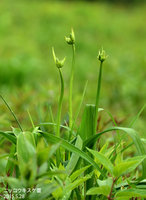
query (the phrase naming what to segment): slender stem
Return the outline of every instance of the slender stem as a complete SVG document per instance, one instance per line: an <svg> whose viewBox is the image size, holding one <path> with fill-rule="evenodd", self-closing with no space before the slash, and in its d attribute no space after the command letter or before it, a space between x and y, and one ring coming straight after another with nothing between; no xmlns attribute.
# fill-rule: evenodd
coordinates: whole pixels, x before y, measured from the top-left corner
<svg viewBox="0 0 146 200"><path fill-rule="evenodd" d="M62 104L64 92L64 83L62 73L60 68L59 67L59 72L61 84L61 89L59 101L58 106L57 122L56 132L56 136L59 137L60 137L60 130L61 116ZM57 166L59 166L60 162L59 150L57 150L56 155L57 153L56 157L57 161Z"/></svg>
<svg viewBox="0 0 146 200"><path fill-rule="evenodd" d="M113 198L112 197L112 193L114 186L115 183L117 179L116 178L114 179L113 177L113 180L110 192L107 198L109 199L107 200L112 200Z"/></svg>
<svg viewBox="0 0 146 200"><path fill-rule="evenodd" d="M13 116L19 127L22 132L23 132L23 130L19 121L13 111L10 107L6 101L1 94L0 97L3 101Z"/></svg>
<svg viewBox="0 0 146 200"><path fill-rule="evenodd" d="M27 111L30 121L32 125L33 129L35 129L35 126L32 119L31 115L29 111L29 108Z"/></svg>
<svg viewBox="0 0 146 200"><path fill-rule="evenodd" d="M75 58L75 46L73 43L72 47L72 51L73 55L72 60L72 65L70 78L69 89L69 126L71 129L73 121L72 118L73 118L72 113L72 95L73 87L74 73Z"/></svg>
<svg viewBox="0 0 146 200"><path fill-rule="evenodd" d="M94 134L96 134L97 121L98 117L98 113L99 103L100 93L101 85L102 71L102 66L103 62L101 60L100 65L99 74L98 79L98 83L96 96L95 109L95 117L94 130Z"/></svg>

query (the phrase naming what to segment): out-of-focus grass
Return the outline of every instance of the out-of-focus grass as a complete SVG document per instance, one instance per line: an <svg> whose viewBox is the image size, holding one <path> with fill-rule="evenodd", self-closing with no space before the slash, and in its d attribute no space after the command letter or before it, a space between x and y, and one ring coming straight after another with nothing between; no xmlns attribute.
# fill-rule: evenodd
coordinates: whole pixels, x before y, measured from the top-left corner
<svg viewBox="0 0 146 200"><path fill-rule="evenodd" d="M70 61L71 57L71 51L64 41L64 36L70 32L70 28L73 27L75 31L77 44L76 51L76 68L74 94L74 108L78 104L86 79L90 80L89 81L86 98L90 104L94 102L96 88L95 83L97 79L98 67L97 55L100 47L103 46L109 56L108 60L104 67L104 71L103 82L100 105L111 111L116 115L120 117L126 116L128 121L142 107L145 102L146 96L146 68L146 57L145 53L146 41L145 13L146 5L142 5L133 7L119 6L107 4L85 3L60 3L37 1L10 1L0 0L0 84L1 92L15 109L21 119L25 121L26 107L29 107L35 115L35 106L44 102L48 102L54 105L54 109L56 108L55 104L58 99L58 86L57 82L58 74L54 65L51 53L51 47L54 46L57 54L61 57L67 55L67 61L63 71L67 84L71 65ZM143 118L140 122L139 126L144 127L143 121L146 117L146 113L144 111ZM1 113L6 112L1 103ZM66 88L65 99L69 98ZM67 105L63 107L65 113ZM21 86L17 90L15 86ZM43 110L47 112L46 106ZM10 117L6 116L7 120Z"/></svg>

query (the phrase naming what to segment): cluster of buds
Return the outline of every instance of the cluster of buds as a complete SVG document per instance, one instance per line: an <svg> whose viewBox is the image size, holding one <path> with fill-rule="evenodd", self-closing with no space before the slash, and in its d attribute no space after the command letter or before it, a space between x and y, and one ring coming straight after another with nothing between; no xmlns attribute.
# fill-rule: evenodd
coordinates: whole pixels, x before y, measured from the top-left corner
<svg viewBox="0 0 146 200"><path fill-rule="evenodd" d="M64 56L64 59L60 60L56 57L55 52L53 47L52 50L54 61L57 67L58 68L62 68L64 64L66 58Z"/></svg>
<svg viewBox="0 0 146 200"><path fill-rule="evenodd" d="M100 62L104 62L108 56L106 54L104 50L102 48L101 52L100 50L97 57Z"/></svg>
<svg viewBox="0 0 146 200"><path fill-rule="evenodd" d="M74 45L75 43L75 35L73 29L71 29L71 32L69 37L65 37L65 41L70 45Z"/></svg>

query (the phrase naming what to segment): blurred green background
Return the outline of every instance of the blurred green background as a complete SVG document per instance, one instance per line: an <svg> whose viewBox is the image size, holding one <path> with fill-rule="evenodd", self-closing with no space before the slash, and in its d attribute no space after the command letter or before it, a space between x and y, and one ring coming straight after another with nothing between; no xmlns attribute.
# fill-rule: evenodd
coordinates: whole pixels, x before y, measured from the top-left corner
<svg viewBox="0 0 146 200"><path fill-rule="evenodd" d="M73 95L74 111L79 103L86 80L89 81L84 103L94 103L95 99L96 87L99 65L97 58L98 51L102 46L109 56L107 61L104 65L100 106L111 112L119 119L123 119L127 125L144 104L146 99L146 25L145 27L146 15L145 13L146 7L145 1L115 1L48 1L34 0L30 1L26 0L15 1L7 0L0 0L0 92L11 106L22 123L26 128L30 126L27 111L28 108L35 122L48 119L48 104L52 105L54 113L56 112L59 93L59 81L58 72L53 62L51 50L52 46L54 46L56 53L59 58L67 57L63 72L65 80L65 93L63 110L63 114L67 113L68 87L69 77L71 66L71 48L65 43L64 36L69 35L71 27L73 27L76 35L76 66L74 90ZM1 100L0 105L0 128L5 129L10 126L11 121L13 124L13 119L9 112ZM146 115L146 111L144 111L137 124L137 129L144 133Z"/></svg>

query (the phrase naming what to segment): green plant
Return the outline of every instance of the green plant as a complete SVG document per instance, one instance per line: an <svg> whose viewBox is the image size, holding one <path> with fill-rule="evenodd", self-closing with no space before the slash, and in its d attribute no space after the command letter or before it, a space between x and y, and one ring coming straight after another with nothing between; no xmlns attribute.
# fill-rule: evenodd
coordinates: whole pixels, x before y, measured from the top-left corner
<svg viewBox="0 0 146 200"><path fill-rule="evenodd" d="M70 35L70 37L65 37L65 39L67 43L68 44L72 46L72 56L73 54L72 58L72 62L71 73L70 77L69 90L69 126L72 130L73 126L72 128L73 124L72 107L72 97L73 85L74 75L75 59L75 37L73 29L72 28Z"/></svg>
<svg viewBox="0 0 146 200"><path fill-rule="evenodd" d="M74 41L74 34L72 30L70 38L66 38L67 43L71 44L73 48L73 62L70 79L69 116L69 126L61 122L61 114L64 91L64 82L61 69L64 65L65 59L61 60L57 58L53 48L52 50L55 63L59 71L61 85L61 89L59 97L58 108L56 124L51 109L50 110L52 122L44 122L35 126L30 114L28 111L33 128L28 131L22 128L20 123L10 107L2 96L2 99L13 115L19 126L20 129L12 128L12 131L0 131L1 143L2 148L5 149L5 142L8 141L12 144L9 147L9 153L3 153L0 157L0 194L1 198L10 200L20 198L27 200L50 200L48 199L69 200L99 199L103 200L106 199L110 200L114 199L118 200L129 199L140 199L144 200L146 197L145 188L146 190L146 150L144 144L145 140L140 138L138 134L132 127L143 110L144 106L133 120L128 128L122 127L118 127L113 117L110 113L105 111L111 119L114 125L105 129L100 131L97 127L99 124L99 112L104 112L104 108L99 108L100 91L102 74L103 62L107 57L104 50L99 51L98 58L100 65L95 105L86 104L79 127L75 124L78 117L86 90L87 84L85 86L81 100L74 119L72 113L72 98L74 67L74 54L75 50ZM128 151L133 146L133 157ZM104 145L100 145L100 141L104 136ZM114 139L111 144L108 138ZM113 133L111 138L108 133ZM42 130L42 126L47 128ZM129 143L131 137L132 143ZM116 136L118 134L118 140ZM51 129L51 127L56 127ZM134 150L135 146L136 152Z"/></svg>

